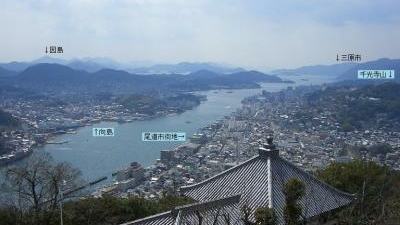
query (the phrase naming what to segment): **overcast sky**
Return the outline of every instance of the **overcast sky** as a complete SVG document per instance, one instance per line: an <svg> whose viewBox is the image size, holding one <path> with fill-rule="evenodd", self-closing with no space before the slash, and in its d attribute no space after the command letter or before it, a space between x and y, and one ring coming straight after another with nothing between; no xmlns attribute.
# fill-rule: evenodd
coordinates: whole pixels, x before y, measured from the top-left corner
<svg viewBox="0 0 400 225"><path fill-rule="evenodd" d="M30 60L44 56L44 46L55 45L64 47L64 53L56 56L68 59L76 57L109 57L122 62L141 60L150 60L156 62L174 63L182 61L227 63L232 65L258 69L273 68L291 68L305 65L320 64L335 64L336 54L356 53L361 54L363 62L380 58L400 58L400 0L394 0L169 0L0 0L0 62Z"/></svg>

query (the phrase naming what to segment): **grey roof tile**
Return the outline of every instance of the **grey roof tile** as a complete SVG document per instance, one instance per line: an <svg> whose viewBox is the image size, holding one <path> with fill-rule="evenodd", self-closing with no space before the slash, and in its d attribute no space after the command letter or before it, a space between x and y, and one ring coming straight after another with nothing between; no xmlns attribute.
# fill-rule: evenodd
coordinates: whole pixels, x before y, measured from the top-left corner
<svg viewBox="0 0 400 225"><path fill-rule="evenodd" d="M171 211L165 212L141 219L122 224L120 225L185 225L198 224L198 213L203 219L203 224L213 224L215 219L217 220L216 224L225 224L223 215L229 216L232 225L237 224L240 219L240 210L238 206L238 202L240 201L240 195L236 195L225 198L223 198L210 201L195 203L178 207Z"/></svg>
<svg viewBox="0 0 400 225"><path fill-rule="evenodd" d="M283 210L285 203L285 198L283 192L284 186L288 180L295 177L304 182L305 186L305 194L300 201L303 217L308 218L342 207L349 204L353 201L354 196L336 189L305 172L280 157L277 150L269 150L261 148L258 156L252 158L215 176L193 185L185 186L180 188L181 194L199 202L197 203L178 207L171 211L159 214L139 220L124 224L125 225L175 225L198 224L198 220L197 211L203 216L203 224L212 224L216 215L218 215L217 224L225 224L223 220L223 215L229 216L232 225L238 224L242 224L241 219L242 216L241 209L245 204L251 209L253 214L257 208L267 206L273 208L277 215L279 224L284 224L284 217ZM254 215L250 218L254 220Z"/></svg>
<svg viewBox="0 0 400 225"><path fill-rule="evenodd" d="M281 158L276 150L270 151L261 149L259 155L213 177L193 185L181 187L180 191L182 195L189 197L197 201L208 201L219 197L223 197L240 194L242 196L239 205L241 207L247 204L253 212L258 208L267 206L274 208L280 224L284 223L283 209L285 204L285 200L283 190L285 183L291 178L298 178L305 183L305 195L300 201L304 218L309 218L340 207L350 204L353 199L353 195L338 190L319 180L310 174L301 170L289 162Z"/></svg>

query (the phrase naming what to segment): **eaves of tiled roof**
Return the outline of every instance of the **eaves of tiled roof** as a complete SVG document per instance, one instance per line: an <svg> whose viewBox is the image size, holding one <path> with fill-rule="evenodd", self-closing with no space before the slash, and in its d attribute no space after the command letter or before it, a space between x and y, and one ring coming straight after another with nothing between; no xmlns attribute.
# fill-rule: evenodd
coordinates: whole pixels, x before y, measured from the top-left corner
<svg viewBox="0 0 400 225"><path fill-rule="evenodd" d="M200 202L182 206L177 207L170 211L158 214L141 219L125 223L120 225L168 225L199 224L199 215L201 216L204 224L214 224L215 219L220 222L216 224L222 224L225 218L223 217L225 216L229 217L230 221L240 221L240 209L238 206L240 199L240 195L230 196L230 197L213 200L212 201Z"/></svg>
<svg viewBox="0 0 400 225"><path fill-rule="evenodd" d="M237 195L242 195L238 206L242 207L246 204L253 212L258 208L267 206L274 209L277 215L279 224L284 224L284 218L283 210L285 203L285 198L283 192L284 186L289 179L294 178L300 179L305 185L305 194L299 202L302 208L302 213L304 218L310 218L341 207L350 204L353 200L354 196L336 189L329 185L319 180L312 175L299 169L291 163L279 157L278 151L261 148L258 156L252 158L213 177L193 185L185 186L180 188L181 194L200 202ZM254 220L253 214L251 217Z"/></svg>

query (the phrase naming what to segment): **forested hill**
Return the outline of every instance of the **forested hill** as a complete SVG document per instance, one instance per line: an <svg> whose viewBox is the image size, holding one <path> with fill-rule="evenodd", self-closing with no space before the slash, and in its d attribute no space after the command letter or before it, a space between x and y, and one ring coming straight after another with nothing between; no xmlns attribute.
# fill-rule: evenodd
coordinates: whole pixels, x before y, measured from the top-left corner
<svg viewBox="0 0 400 225"><path fill-rule="evenodd" d="M19 121L17 118L13 117L10 113L6 112L1 109L0 110L0 130L5 127L10 128L14 128L18 126L20 122Z"/></svg>
<svg viewBox="0 0 400 225"><path fill-rule="evenodd" d="M384 84L374 85L369 85L358 87L341 87L337 86L329 87L322 91L317 91L307 96L306 100L310 106L317 107L324 107L330 109L341 123L345 130L363 129L366 124L380 126L390 127L394 128L400 124L400 83L389 82Z"/></svg>

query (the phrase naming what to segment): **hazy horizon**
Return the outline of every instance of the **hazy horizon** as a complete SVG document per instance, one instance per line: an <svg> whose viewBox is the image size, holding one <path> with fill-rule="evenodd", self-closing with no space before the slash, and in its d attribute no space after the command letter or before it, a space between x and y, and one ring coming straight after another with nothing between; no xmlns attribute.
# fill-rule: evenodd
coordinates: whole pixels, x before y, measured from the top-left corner
<svg viewBox="0 0 400 225"><path fill-rule="evenodd" d="M3 0L0 12L0 26L4 35L0 36L0 62L29 61L45 56L45 46L63 46L64 54L47 54L48 56L66 59L90 57L108 57L120 62L140 61L155 64L173 64L181 62L211 62L249 69L265 70L283 68L295 68L303 66L320 64L325 65L335 64L336 54L361 54L362 62L385 58L400 58L400 40L395 38L399 36L400 17L396 11L400 6L400 2L393 0L382 1L368 0L346 1L342 0L326 1L315 0L304 2L297 0L286 0L278 2L248 0L221 1L201 0L186 1L178 0L133 0L109 1L77 0L63 1L41 0L36 1L22 0L17 1Z"/></svg>

